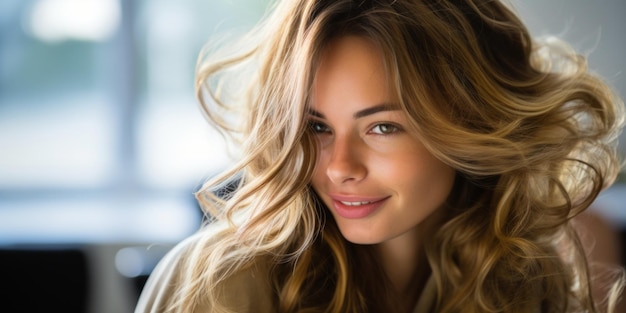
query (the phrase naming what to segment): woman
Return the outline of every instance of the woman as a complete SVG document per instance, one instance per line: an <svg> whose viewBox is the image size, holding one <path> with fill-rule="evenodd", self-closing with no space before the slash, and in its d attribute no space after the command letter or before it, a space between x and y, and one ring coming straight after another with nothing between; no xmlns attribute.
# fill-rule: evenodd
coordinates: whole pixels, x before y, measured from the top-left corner
<svg viewBox="0 0 626 313"><path fill-rule="evenodd" d="M205 227L171 251L152 274L139 301L136 312L584 312L611 311L623 283L617 277L605 301L591 296L591 280L586 257L570 220L587 209L599 193L613 182L619 170L614 144L624 120L622 103L600 79L586 72L585 61L558 41L533 42L522 22L499 1L471 0L297 0L279 2L269 16L239 45L224 54L213 54L200 65L196 82L199 97L210 120L240 145L241 160L223 175L206 184L196 195L210 217Z"/></svg>

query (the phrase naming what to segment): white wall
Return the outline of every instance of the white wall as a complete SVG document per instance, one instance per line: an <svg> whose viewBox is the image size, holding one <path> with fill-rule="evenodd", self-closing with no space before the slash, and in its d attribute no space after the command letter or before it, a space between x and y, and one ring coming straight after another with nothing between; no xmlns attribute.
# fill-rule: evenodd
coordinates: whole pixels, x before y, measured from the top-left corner
<svg viewBox="0 0 626 313"><path fill-rule="evenodd" d="M548 35L556 35L566 40L575 48L589 57L590 69L596 71L608 79L611 84L618 89L622 97L626 96L626 59L624 55L626 51L626 20L624 16L626 12L626 1L622 0L511 0L518 12L529 28L532 34L537 36Z"/></svg>

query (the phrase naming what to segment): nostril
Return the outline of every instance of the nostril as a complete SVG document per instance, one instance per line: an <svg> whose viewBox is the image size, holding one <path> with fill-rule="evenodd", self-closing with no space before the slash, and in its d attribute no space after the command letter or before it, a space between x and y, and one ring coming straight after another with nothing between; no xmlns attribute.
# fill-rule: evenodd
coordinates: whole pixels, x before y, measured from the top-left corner
<svg viewBox="0 0 626 313"><path fill-rule="evenodd" d="M341 184L353 180L359 180L365 177L366 172L366 168L358 158L344 155L345 156L339 157L333 156L333 157L328 164L327 169L327 175L331 181L336 184Z"/></svg>

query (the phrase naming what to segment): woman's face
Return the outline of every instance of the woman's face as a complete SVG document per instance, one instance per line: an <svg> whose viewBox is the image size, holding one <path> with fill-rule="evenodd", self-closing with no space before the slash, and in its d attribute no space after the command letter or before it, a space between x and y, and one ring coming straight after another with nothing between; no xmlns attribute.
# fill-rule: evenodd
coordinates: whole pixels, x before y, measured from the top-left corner
<svg viewBox="0 0 626 313"><path fill-rule="evenodd" d="M319 152L312 182L312 187L330 210L344 237L353 243L366 244L382 243L405 235L418 234L426 219L443 206L452 187L455 175L454 170L434 157L415 136L409 134L407 115L398 107L396 99L389 89L380 52L373 43L364 38L349 36L331 42L322 58L315 78L310 115L310 125L318 141Z"/></svg>

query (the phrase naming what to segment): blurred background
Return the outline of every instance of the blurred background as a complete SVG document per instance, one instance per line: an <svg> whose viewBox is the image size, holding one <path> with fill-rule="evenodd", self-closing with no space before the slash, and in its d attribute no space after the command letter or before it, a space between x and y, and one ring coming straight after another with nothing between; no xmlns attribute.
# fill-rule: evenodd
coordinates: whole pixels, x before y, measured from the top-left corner
<svg viewBox="0 0 626 313"><path fill-rule="evenodd" d="M131 312L145 280L154 265L171 246L198 228L201 216L192 194L202 182L229 163L223 141L206 123L198 108L193 89L194 70L197 56L204 43L214 36L243 32L257 22L269 4L264 0L2 0L0 4L0 287L11 292L0 294L6 312L30 312L47 311L113 313ZM626 95L625 20L626 2L619 0L518 0L513 3L535 36L555 35L565 38L578 50L589 56L590 68L604 76L622 96ZM593 208L622 234L626 228L626 189L623 180L600 196Z"/></svg>

